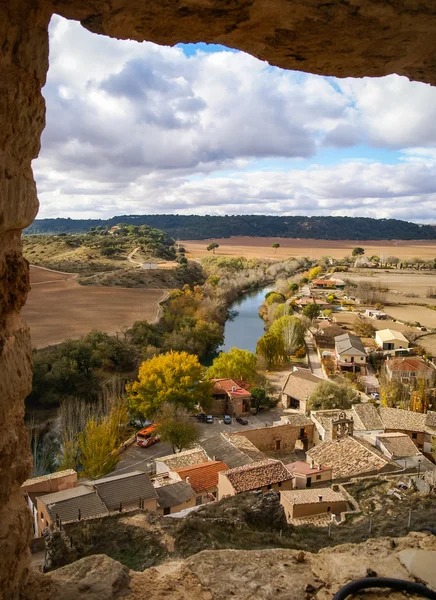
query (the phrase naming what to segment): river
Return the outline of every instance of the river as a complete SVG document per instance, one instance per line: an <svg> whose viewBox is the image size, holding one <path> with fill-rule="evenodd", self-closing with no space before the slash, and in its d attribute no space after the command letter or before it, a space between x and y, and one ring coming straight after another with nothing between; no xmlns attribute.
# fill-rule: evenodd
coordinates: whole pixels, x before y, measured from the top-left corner
<svg viewBox="0 0 436 600"><path fill-rule="evenodd" d="M255 352L258 339L264 335L264 322L258 314L259 309L263 302L266 294L272 288L263 288L247 294L246 294L231 305L229 310L237 311L237 315L233 319L226 322L224 332L224 344L218 351L227 351L234 347Z"/></svg>

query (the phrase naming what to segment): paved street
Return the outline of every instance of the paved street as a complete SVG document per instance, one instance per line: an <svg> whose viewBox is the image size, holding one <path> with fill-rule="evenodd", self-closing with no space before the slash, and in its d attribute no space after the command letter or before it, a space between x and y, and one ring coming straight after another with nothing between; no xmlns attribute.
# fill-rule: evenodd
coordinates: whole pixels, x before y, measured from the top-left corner
<svg viewBox="0 0 436 600"><path fill-rule="evenodd" d="M321 378L325 378L321 365L320 361L313 338L308 335L305 338L306 346L308 355L309 365L313 374Z"/></svg>
<svg viewBox="0 0 436 600"><path fill-rule="evenodd" d="M269 411L262 412L255 416L247 416L249 422L247 426L240 425L234 418L231 425L225 425L221 418L215 418L214 423L210 424L202 423L198 425L200 433L198 443L210 440L207 444L207 453L213 456L214 454L218 456L221 446L221 441L220 432L226 432L230 433L251 428L263 427L267 424L272 425L273 421L279 420L281 414L286 414L279 407ZM160 442L148 448L142 448L134 444L121 454L119 463L115 469L114 473L119 474L128 473L136 470L145 471L149 471L155 459L162 456L172 454L172 448L170 444ZM215 451L213 437L216 441L216 453Z"/></svg>

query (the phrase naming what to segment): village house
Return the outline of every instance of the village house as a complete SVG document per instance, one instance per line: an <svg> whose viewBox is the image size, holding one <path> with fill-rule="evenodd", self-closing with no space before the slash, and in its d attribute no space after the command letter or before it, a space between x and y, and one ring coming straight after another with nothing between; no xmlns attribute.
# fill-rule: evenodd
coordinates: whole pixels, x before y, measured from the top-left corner
<svg viewBox="0 0 436 600"><path fill-rule="evenodd" d="M409 342L402 333L394 330L388 329L380 330L375 332L375 339L379 348L386 351L392 351L409 348Z"/></svg>
<svg viewBox="0 0 436 600"><path fill-rule="evenodd" d="M327 409L325 410L311 411L310 417L315 426L315 430L313 440L315 444L322 442L331 441L336 439L345 435L353 435L354 431L354 416L351 410L333 409Z"/></svg>
<svg viewBox="0 0 436 600"><path fill-rule="evenodd" d="M25 497L30 510L33 516L33 527L36 536L38 529L38 514L36 506L36 497L73 488L78 486L78 478L77 473L74 469L69 469L45 475L32 478L25 481L21 486L21 490Z"/></svg>
<svg viewBox="0 0 436 600"><path fill-rule="evenodd" d="M332 469L332 473L333 481L342 480L346 480L352 477L361 476L377 475L399 470L399 467L384 456L380 451L373 447L362 439L358 439L351 436L347 435L331 441L323 442L315 446L306 453L306 460L310 462L311 458L315 463L321 464Z"/></svg>
<svg viewBox="0 0 436 600"><path fill-rule="evenodd" d="M352 370L354 373L357 370L364 373L366 372L366 365L367 355L360 337L347 333L342 335L335 337L335 357L337 367L341 370Z"/></svg>
<svg viewBox="0 0 436 600"><path fill-rule="evenodd" d="M272 426L243 430L232 434L232 440L238 437L243 437L249 440L256 448L262 452L273 452L285 450L291 453L295 448L298 441L302 449L306 450L312 445L314 429L314 425L311 419L301 414L291 414L285 416L280 422L276 423Z"/></svg>
<svg viewBox="0 0 436 600"><path fill-rule="evenodd" d="M398 432L407 434L411 439L417 448L425 452L431 452L432 448L432 435L428 423L431 419L431 414L429 417L425 414L415 412L406 410L386 407L379 407L378 411L386 433Z"/></svg>
<svg viewBox="0 0 436 600"><path fill-rule="evenodd" d="M285 465L288 471L292 473L294 477L294 484L296 489L316 487L324 485L332 481L332 468L316 464L313 460L309 463L302 461L296 461Z"/></svg>
<svg viewBox="0 0 436 600"><path fill-rule="evenodd" d="M220 500L225 497L237 495L237 494L250 491L261 491L265 493L271 489L276 491L293 489L293 476L280 461L271 459L266 459L251 464L220 472L218 478L218 499Z"/></svg>
<svg viewBox="0 0 436 600"><path fill-rule="evenodd" d="M419 378L427 380L431 380L435 375L435 371L432 367L419 357L396 357L386 360L385 365L386 374L389 380L395 379L400 381L403 383L409 383Z"/></svg>
<svg viewBox="0 0 436 600"><path fill-rule="evenodd" d="M226 471L230 468L224 462L218 461L212 461L202 464L176 469L173 472L180 481L184 481L190 485L196 494L195 502L196 506L216 500L218 496L218 477L220 472Z"/></svg>
<svg viewBox="0 0 436 600"><path fill-rule="evenodd" d="M317 304L321 310L331 309L331 305L325 300L319 298L315 298L311 296L304 296L301 298L296 300L295 304L301 308L303 308L310 304Z"/></svg>
<svg viewBox="0 0 436 600"><path fill-rule="evenodd" d="M365 311L365 315L376 320L386 320L389 316L384 312L380 310L374 309L366 309Z"/></svg>
<svg viewBox="0 0 436 600"><path fill-rule="evenodd" d="M402 468L417 470L420 472L429 471L435 471L436 466L421 453L408 435L404 433L393 432L379 435L376 438L376 447L386 456Z"/></svg>
<svg viewBox="0 0 436 600"><path fill-rule="evenodd" d="M157 494L158 502L158 507L157 512L163 516L176 513L196 505L196 493L193 489L190 484L185 481L172 481L159 484L158 482L153 482Z"/></svg>
<svg viewBox="0 0 436 600"><path fill-rule="evenodd" d="M194 448L177 453L156 458L155 460L156 470L157 474L167 473L175 470L179 468L187 467L204 463L209 461L209 457L201 446L195 446Z"/></svg>
<svg viewBox="0 0 436 600"><path fill-rule="evenodd" d="M294 367L294 370L289 374L281 391L281 403L283 408L287 409L291 408L305 413L307 400L320 383L324 381L322 378L316 376L308 369L303 369Z"/></svg>
<svg viewBox="0 0 436 600"><path fill-rule="evenodd" d="M54 523L74 521L106 514L115 511L131 510L142 507L144 510L157 511L157 495L146 473L135 471L130 473L112 476L53 493L36 497L37 521L36 535L41 536L44 529Z"/></svg>
<svg viewBox="0 0 436 600"><path fill-rule="evenodd" d="M311 282L313 288L320 289L343 289L345 286L345 281L338 279L315 279Z"/></svg>
<svg viewBox="0 0 436 600"><path fill-rule="evenodd" d="M212 391L212 405L208 412L215 416L219 416L227 414L231 416L237 417L249 412L251 407L251 393L244 387L242 383L229 378L223 379L216 378L212 380L213 384Z"/></svg>
<svg viewBox="0 0 436 600"><path fill-rule="evenodd" d="M322 487L317 489L305 489L280 492L280 502L284 509L287 521L291 522L295 519L317 515L326 514L337 515L348 510L348 502L339 492L327 487Z"/></svg>

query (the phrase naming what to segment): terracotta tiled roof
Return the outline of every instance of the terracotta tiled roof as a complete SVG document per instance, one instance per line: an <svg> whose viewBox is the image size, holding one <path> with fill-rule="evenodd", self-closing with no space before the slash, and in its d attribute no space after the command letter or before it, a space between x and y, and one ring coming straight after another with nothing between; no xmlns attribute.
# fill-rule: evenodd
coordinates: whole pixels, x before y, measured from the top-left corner
<svg viewBox="0 0 436 600"><path fill-rule="evenodd" d="M310 464L303 461L297 461L284 465L291 473L301 475L309 475L318 474L330 469L329 467L321 466L319 468L311 467Z"/></svg>
<svg viewBox="0 0 436 600"><path fill-rule="evenodd" d="M343 478L348 478L353 476L362 475L366 473L379 471L391 463L378 451L362 441L350 436L347 436L330 442L322 442L307 452L306 456L321 464L332 468L334 479Z"/></svg>
<svg viewBox="0 0 436 600"><path fill-rule="evenodd" d="M318 385L324 381L323 379L316 376L308 369L297 369L289 374L283 387L282 392L295 399L303 401L315 390Z"/></svg>
<svg viewBox="0 0 436 600"><path fill-rule="evenodd" d="M421 413L400 409L384 407L379 407L379 413L385 429L394 430L401 430L417 432L424 432L426 428L426 415Z"/></svg>
<svg viewBox="0 0 436 600"><path fill-rule="evenodd" d="M412 456L416 456L421 454L411 439L407 434L399 433L389 433L377 435L377 439L382 443L393 460L400 458Z"/></svg>
<svg viewBox="0 0 436 600"><path fill-rule="evenodd" d="M290 480L294 477L279 460L267 459L262 461L256 462L249 465L239 467L226 471L225 474L228 479L237 493L253 490L269 485Z"/></svg>
<svg viewBox="0 0 436 600"><path fill-rule="evenodd" d="M198 447L178 453L156 458L156 461L164 463L168 468L170 470L174 470L178 468L188 467L193 465L197 465L208 461L208 457L203 448L197 446Z"/></svg>
<svg viewBox="0 0 436 600"><path fill-rule="evenodd" d="M428 371L432 369L430 366L421 359L416 357L396 357L386 361L386 367L392 372L417 372Z"/></svg>
<svg viewBox="0 0 436 600"><path fill-rule="evenodd" d="M219 393L221 387L223 391L224 391L230 395L234 396L247 398L251 398L251 393L239 385L238 382L232 379L228 378L222 379L216 378L212 380L214 382L213 391L215 393ZM233 388L237 388L234 391Z"/></svg>
<svg viewBox="0 0 436 600"><path fill-rule="evenodd" d="M345 501L344 497L339 493L328 487L323 488L322 487L314 489L305 489L284 491L280 493L291 502L298 505L311 504L322 502L330 502ZM321 496L322 500L319 500Z"/></svg>
<svg viewBox="0 0 436 600"><path fill-rule="evenodd" d="M218 483L218 473L221 471L227 471L228 467L226 464L220 461L209 461L211 462L173 470L185 481L188 476L189 478L189 483L196 493L209 490L216 487Z"/></svg>
<svg viewBox="0 0 436 600"><path fill-rule="evenodd" d="M428 411L426 415L426 419L425 424L427 428L436 428L436 412L434 411Z"/></svg>

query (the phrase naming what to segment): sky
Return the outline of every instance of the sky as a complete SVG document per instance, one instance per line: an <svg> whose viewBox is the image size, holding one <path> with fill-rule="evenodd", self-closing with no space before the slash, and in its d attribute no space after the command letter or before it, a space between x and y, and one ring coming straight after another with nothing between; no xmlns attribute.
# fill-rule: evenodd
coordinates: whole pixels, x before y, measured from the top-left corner
<svg viewBox="0 0 436 600"><path fill-rule="evenodd" d="M105 218L123 214L239 214L365 216L379 218L396 218L423 223L436 223L436 88L395 75L380 78L340 79L278 69L247 54L215 45L190 44L171 47L111 39L90 33L79 24L54 15L50 27L50 68L43 92L48 110L40 155L32 162L41 206L38 217Z"/></svg>

